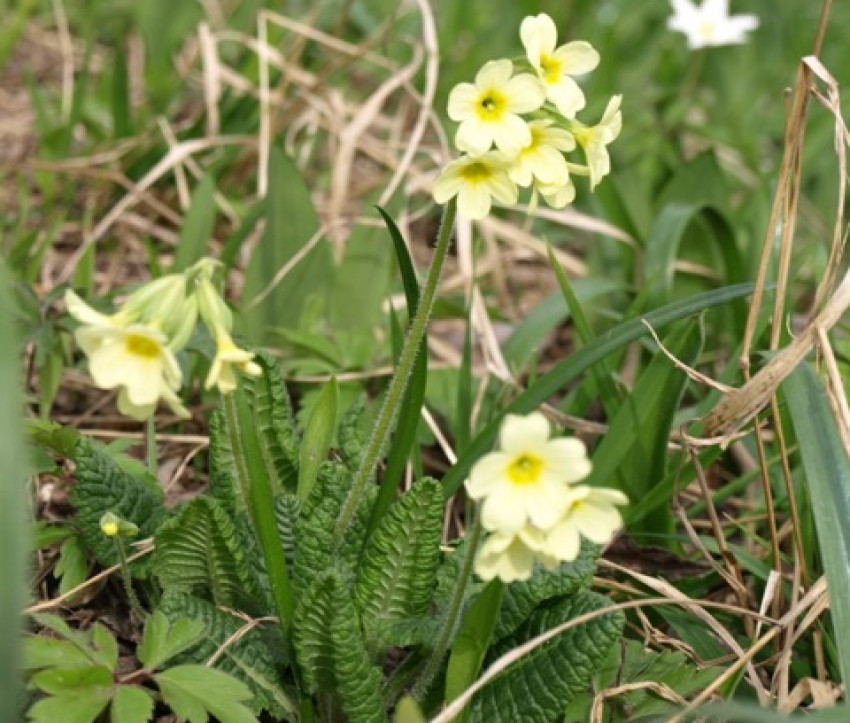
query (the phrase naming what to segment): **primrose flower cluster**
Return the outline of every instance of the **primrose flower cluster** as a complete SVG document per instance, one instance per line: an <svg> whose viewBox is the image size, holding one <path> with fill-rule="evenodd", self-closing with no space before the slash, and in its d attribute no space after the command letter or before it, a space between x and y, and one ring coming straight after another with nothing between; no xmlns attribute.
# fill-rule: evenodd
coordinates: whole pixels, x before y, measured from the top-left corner
<svg viewBox="0 0 850 723"><path fill-rule="evenodd" d="M90 372L96 387L118 390L117 406L122 414L140 420L146 419L153 414L159 401L163 401L180 417L190 416L177 395L182 385L182 373L175 354L188 344L200 316L216 343L216 353L205 383L207 389L215 386L224 394L236 389L236 369L247 375L258 375L262 370L253 360L253 353L239 348L231 338L232 316L214 281L220 270L220 263L210 259L203 259L185 272L167 275L146 284L128 296L114 314L109 315L96 311L71 290L66 292L65 301L69 314L81 324L74 333L78 345L88 358Z"/></svg>
<svg viewBox="0 0 850 723"><path fill-rule="evenodd" d="M520 28L520 35L527 57L515 65L509 58L490 61L479 70L473 83L461 83L451 91L448 102L448 116L460 124L455 135L455 145L464 154L446 166L432 190L435 200L442 204L457 195L458 212L469 219L481 219L489 213L493 200L506 205L516 204L519 188L530 188L532 208L540 195L553 208L562 208L574 200L576 192L572 175L588 176L592 190L611 169L607 147L620 133L622 122L620 108L621 96L613 96L597 125L588 126L576 119L576 114L585 107L585 97L574 77L592 71L599 63L599 54L588 42L576 41L557 46L557 31L553 19L544 13L524 18ZM577 163L566 155L578 150L581 154Z"/></svg>
<svg viewBox="0 0 850 723"><path fill-rule="evenodd" d="M617 506L627 504L627 497L618 490L574 484L590 474L591 466L584 444L576 438L550 438L550 425L541 413L526 416L507 415L500 430L500 450L485 455L472 468L466 486L468 496L480 502L481 525L487 534L478 551L474 564L475 572L484 580L499 578L505 582L529 579L536 561L551 569L560 563L574 560L579 554L582 536L598 544L608 543L622 523Z"/></svg>

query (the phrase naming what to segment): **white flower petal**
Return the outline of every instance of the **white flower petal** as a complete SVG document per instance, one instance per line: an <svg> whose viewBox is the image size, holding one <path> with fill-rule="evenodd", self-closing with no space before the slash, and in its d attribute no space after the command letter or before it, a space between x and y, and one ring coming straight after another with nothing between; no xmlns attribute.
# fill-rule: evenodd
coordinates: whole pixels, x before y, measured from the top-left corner
<svg viewBox="0 0 850 723"><path fill-rule="evenodd" d="M562 46L554 53L554 57L563 64L563 73L570 75L581 75L589 72L593 70L598 66L600 59L599 53L595 50L591 44L585 41L573 41Z"/></svg>
<svg viewBox="0 0 850 723"><path fill-rule="evenodd" d="M471 113L477 101L479 94L479 90L473 85L469 83L461 83L454 87L449 95L447 111L450 118L455 121L461 121Z"/></svg>
<svg viewBox="0 0 850 723"><path fill-rule="evenodd" d="M476 462L471 469L469 477L465 484L467 493L472 499L477 500L491 493L496 486L503 484L510 459L508 455L502 452L496 451L485 455Z"/></svg>
<svg viewBox="0 0 850 723"><path fill-rule="evenodd" d="M463 186L458 194L458 213L468 219L473 220L479 220L484 218L489 214L492 203L491 197L486 188L482 185L469 185L467 184Z"/></svg>
<svg viewBox="0 0 850 723"><path fill-rule="evenodd" d="M527 518L527 510L521 489L513 485L502 485L482 501L481 518L483 527L490 531L498 531L504 533L515 533L525 525Z"/></svg>
<svg viewBox="0 0 850 723"><path fill-rule="evenodd" d="M557 42L557 30L554 22L550 16L543 14L525 17L520 26L520 38L526 50L528 59L533 65L538 66L541 55L553 53Z"/></svg>
<svg viewBox="0 0 850 723"><path fill-rule="evenodd" d="M546 94L545 88L538 78L527 73L514 76L504 87L504 92L508 100L508 110L514 113L528 113L539 109L545 100Z"/></svg>
<svg viewBox="0 0 850 723"><path fill-rule="evenodd" d="M548 530L561 518L568 508L570 501L570 495L567 487L557 483L535 485L536 489L534 494L529 493L526 497L529 520L537 527L543 530Z"/></svg>

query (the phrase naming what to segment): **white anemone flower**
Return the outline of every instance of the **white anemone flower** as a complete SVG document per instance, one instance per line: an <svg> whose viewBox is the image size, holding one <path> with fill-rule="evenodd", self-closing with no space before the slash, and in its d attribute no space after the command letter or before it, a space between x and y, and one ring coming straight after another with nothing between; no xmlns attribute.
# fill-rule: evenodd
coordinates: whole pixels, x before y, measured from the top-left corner
<svg viewBox="0 0 850 723"><path fill-rule="evenodd" d="M572 132L576 140L585 153L591 190L610 172L610 157L606 147L619 136L622 126L622 115L620 109L622 96L616 95L611 98L599 123L595 126L587 127L575 122Z"/></svg>
<svg viewBox="0 0 850 723"><path fill-rule="evenodd" d="M566 562L576 559L580 550L582 536L597 544L608 544L622 524L622 519L616 506L628 504L628 498L620 491L607 488L596 488L585 485L573 486L569 491L571 499L566 510L559 521L546 533L546 541L545 552L558 560Z"/></svg>
<svg viewBox="0 0 850 723"><path fill-rule="evenodd" d="M467 219L479 220L490 214L493 198L504 205L510 206L516 203L518 195L517 187L509 177L510 159L499 151L492 151L479 156L473 157L465 155L447 165L434 185L433 196L437 203L445 203L454 196L458 197L458 212Z"/></svg>
<svg viewBox="0 0 850 723"><path fill-rule="evenodd" d="M756 29L760 23L758 17L751 14L729 15L729 0L706 0L699 6L690 0L670 0L675 14L667 20L667 27L671 30L680 32L686 35L689 48L694 49L744 43L748 40L747 33Z"/></svg>
<svg viewBox="0 0 850 723"><path fill-rule="evenodd" d="M586 41L573 41L557 48L557 30L554 22L550 16L542 13L536 16L528 16L522 22L520 28L520 36L529 61L536 71L545 88L546 96L566 118L572 118L585 106L585 96L572 76L581 75L596 68L600 59L599 53Z"/></svg>
<svg viewBox="0 0 850 723"><path fill-rule="evenodd" d="M520 187L530 187L535 179L542 184L549 186L557 186L567 183L569 179L569 170L563 153L575 150L576 141L570 132L562 128L555 127L553 120L544 119L529 122L532 140L528 146L520 151L510 170L510 178Z"/></svg>
<svg viewBox="0 0 850 723"><path fill-rule="evenodd" d="M482 580L487 581L497 578L507 583L529 579L533 572L535 561L539 561L548 567L554 566L558 562L545 553L545 539L542 532L530 526L526 526L514 533L506 533L496 532L488 535L479 548L474 563L474 571Z"/></svg>
<svg viewBox="0 0 850 723"><path fill-rule="evenodd" d="M527 416L507 415L500 429L500 450L485 455L472 468L466 484L467 493L473 500L482 500L481 509L482 526L487 530L507 535L516 534L529 523L541 530L548 530L561 518L572 500L568 485L585 477L591 469L584 444L576 438L550 438L551 429L543 414L536 412Z"/></svg>
<svg viewBox="0 0 850 723"><path fill-rule="evenodd" d="M539 80L528 72L513 76L513 62L503 59L486 63L477 74L474 83L459 83L450 93L448 103L448 116L460 124L454 141L460 150L475 156L486 153L493 144L501 151L510 156L514 156L532 141L527 123L520 115L540 109L545 99L545 93Z"/></svg>

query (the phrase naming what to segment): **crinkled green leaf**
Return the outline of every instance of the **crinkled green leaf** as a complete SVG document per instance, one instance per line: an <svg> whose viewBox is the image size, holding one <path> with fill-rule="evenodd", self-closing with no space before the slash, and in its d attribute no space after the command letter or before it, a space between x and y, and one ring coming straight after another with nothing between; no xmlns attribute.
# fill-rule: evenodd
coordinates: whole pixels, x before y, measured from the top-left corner
<svg viewBox="0 0 850 723"><path fill-rule="evenodd" d="M618 611L597 618L566 631L522 657L473 698L470 719L476 723L507 721L514 723L548 723L557 720L572 699L587 692L592 676L621 635L625 617ZM594 593L582 590L571 596L556 600L537 609L516 632L493 646L484 665L484 669L503 654L569 620L609 605L607 599Z"/></svg>
<svg viewBox="0 0 850 723"><path fill-rule="evenodd" d="M232 675L247 685L254 695L251 705L256 714L265 709L272 715L291 721L295 716L296 706L282 686L282 673L288 662L283 658L285 646L278 625L262 625L244 632L245 620L228 613L201 599L180 593L166 591L160 603L160 609L173 623L183 618L199 621L204 624L203 633L197 642L175 660L205 665L213 655L220 653L216 659L215 667ZM245 634L233 640L234 635L240 631Z"/></svg>
<svg viewBox="0 0 850 723"><path fill-rule="evenodd" d="M415 618L426 612L432 599L440 557L439 547L441 538L444 501L440 484L432 479L425 479L416 484L395 503L381 522L365 548L355 587L355 601L365 628L369 632L385 620Z"/></svg>
<svg viewBox="0 0 850 723"><path fill-rule="evenodd" d="M252 696L251 690L234 677L219 670L200 665L182 665L166 670L154 676L164 701L179 716L185 718L191 723L207 723L208 713L214 715L220 723L258 723L257 719L245 704Z"/></svg>
<svg viewBox="0 0 850 723"><path fill-rule="evenodd" d="M163 588L192 594L206 598L220 606L264 612L264 596L258 580L246 556L246 550L242 537L223 506L211 497L196 497L183 507L177 515L162 525L156 535L153 569Z"/></svg>
<svg viewBox="0 0 850 723"><path fill-rule="evenodd" d="M295 492L297 486L300 443L297 429L288 394L284 385L277 362L263 353L256 353L255 360L262 369L262 376L244 379L243 390L253 414L258 443L273 494L277 495L284 491ZM247 504L239 484L232 450L222 412L217 410L210 418L210 493L234 515L247 510Z"/></svg>
<svg viewBox="0 0 850 723"><path fill-rule="evenodd" d="M296 544L296 526L302 504L295 494L284 493L275 498L275 514L277 525L277 530L285 555L290 578L293 574Z"/></svg>
<svg viewBox="0 0 850 723"><path fill-rule="evenodd" d="M76 464L75 476L77 481L70 498L77 511L77 520L84 540L99 562L105 566L112 566L118 563L114 540L103 535L100 528L100 519L105 513L110 512L138 526L140 539L154 536L160 525L169 516L163 505L162 492L132 476L120 468L114 459L96 447L86 438L80 437L75 447L73 459ZM140 573L148 564L143 558L132 568Z"/></svg>
<svg viewBox="0 0 850 723"><path fill-rule="evenodd" d="M599 553L599 547L583 539L579 555L575 561L563 563L550 571L539 566L528 581L515 582L507 587L495 628L495 639L502 638L514 632L542 602L552 598L572 594L590 584L595 570L595 562Z"/></svg>
<svg viewBox="0 0 850 723"><path fill-rule="evenodd" d="M366 415L366 394L361 394L356 400L345 412L340 421L337 433L340 456L344 464L353 472L357 470L363 450L367 442L368 429L366 429L364 423Z"/></svg>
<svg viewBox="0 0 850 723"><path fill-rule="evenodd" d="M371 507L376 491L374 487L370 488L361 501L351 525L339 547L334 549L333 530L344 501L350 490L353 473L340 463L327 462L320 467L316 483L307 499L302 506L301 514L296 525L296 544L293 583L297 589L307 588L315 576L325 570L339 566L352 576L357 566Z"/></svg>
<svg viewBox="0 0 850 723"><path fill-rule="evenodd" d="M153 715L155 702L150 692L143 688L138 686L122 685L117 688L111 706L110 719L111 723L149 723Z"/></svg>
<svg viewBox="0 0 850 723"><path fill-rule="evenodd" d="M351 592L342 576L332 569L317 576L310 587L299 599L293 626L293 640L300 668L306 683L311 691L332 693L337 696L347 720L353 723L369 723L386 720L381 691L382 674L371 662L362 634Z"/></svg>

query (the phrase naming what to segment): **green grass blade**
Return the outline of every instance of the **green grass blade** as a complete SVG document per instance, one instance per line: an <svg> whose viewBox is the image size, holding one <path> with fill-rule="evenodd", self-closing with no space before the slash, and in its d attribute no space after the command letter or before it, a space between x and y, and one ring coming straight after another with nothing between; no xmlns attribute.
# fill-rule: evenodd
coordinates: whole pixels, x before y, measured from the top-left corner
<svg viewBox="0 0 850 723"><path fill-rule="evenodd" d="M782 384L782 390L788 402L793 425L797 438L820 546L820 550L829 590L830 608L842 676L845 686L850 682L850 586L850 461L842 444L835 420L827 400L824 386L810 364L803 362Z"/></svg>
<svg viewBox="0 0 850 723"><path fill-rule="evenodd" d="M19 656L20 612L26 596L25 579L26 557L28 545L23 496L28 465L22 431L22 399L19 375L19 350L13 326L12 294L3 292L0 296L0 397L3 401L0 413L0 489L0 581L0 620L4 622L0 627L0 721L18 720L19 687L18 668ZM6 267L0 259L0 287L7 290L12 288Z"/></svg>
<svg viewBox="0 0 850 723"><path fill-rule="evenodd" d="M679 301L622 323L601 335L592 343L581 349L569 358L561 362L531 385L505 409L505 413L524 414L531 412L574 379L610 354L649 333L643 321L647 321L656 330L679 319L751 294L754 286L751 282L722 288ZM501 422L500 417L493 420L473 441L468 450L444 478L443 483L446 497L453 495L464 481L472 465L482 455L490 450L498 432Z"/></svg>
<svg viewBox="0 0 850 723"><path fill-rule="evenodd" d="M172 271L176 272L183 271L206 255L215 222L216 210L214 195L215 191L215 180L207 173L201 180L195 189L191 199L191 204L185 218L179 239Z"/></svg>

